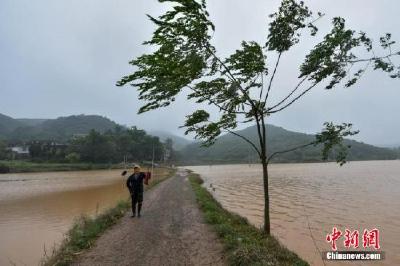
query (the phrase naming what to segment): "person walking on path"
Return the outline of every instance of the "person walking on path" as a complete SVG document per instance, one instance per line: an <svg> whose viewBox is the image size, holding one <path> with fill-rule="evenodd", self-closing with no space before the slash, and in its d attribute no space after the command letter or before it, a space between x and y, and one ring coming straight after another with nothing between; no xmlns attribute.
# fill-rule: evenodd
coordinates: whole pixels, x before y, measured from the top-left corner
<svg viewBox="0 0 400 266"><path fill-rule="evenodd" d="M132 208L132 214L131 218L136 216L136 204L137 206L138 214L137 212L138 217L141 217L141 211L143 200L143 190L144 192L143 184L146 177L145 173L141 172L140 170L140 166L136 165L135 165L133 169L134 169L134 173L129 176L127 180L126 184L129 190L131 196ZM127 171L124 171L123 175L125 175Z"/></svg>
<svg viewBox="0 0 400 266"><path fill-rule="evenodd" d="M152 265L175 266L196 266L201 265L224 266L229 265L225 254L223 245L215 231L206 221L196 201L196 196L188 179L189 173L183 169L178 169L177 173L146 192L146 200L142 203L147 218L145 223L138 219L132 219L129 212L112 227L99 237L90 249L78 255L72 266L91 266L95 265L110 266L118 265L123 266L147 266Z"/></svg>

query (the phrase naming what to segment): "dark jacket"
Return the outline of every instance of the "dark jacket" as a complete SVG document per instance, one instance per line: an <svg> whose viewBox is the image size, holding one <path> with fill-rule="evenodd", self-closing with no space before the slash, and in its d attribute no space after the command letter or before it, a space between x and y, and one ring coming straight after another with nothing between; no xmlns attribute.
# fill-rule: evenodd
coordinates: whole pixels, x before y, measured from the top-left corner
<svg viewBox="0 0 400 266"><path fill-rule="evenodd" d="M131 194L132 193L142 193L143 191L143 180L145 179L145 175L143 172L139 172L137 178L135 178L135 174L130 175L127 180L127 182L126 184Z"/></svg>

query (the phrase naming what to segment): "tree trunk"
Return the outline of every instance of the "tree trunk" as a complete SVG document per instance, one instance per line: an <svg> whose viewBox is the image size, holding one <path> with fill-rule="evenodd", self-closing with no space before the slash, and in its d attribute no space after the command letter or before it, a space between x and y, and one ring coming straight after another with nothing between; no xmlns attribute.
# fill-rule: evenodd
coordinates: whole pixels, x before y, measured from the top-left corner
<svg viewBox="0 0 400 266"><path fill-rule="evenodd" d="M262 158L263 174L264 197L264 232L268 235L270 235L270 218L269 214L270 212L269 195L268 176L268 165L266 161L266 158Z"/></svg>
<svg viewBox="0 0 400 266"><path fill-rule="evenodd" d="M264 233L268 235L270 235L270 228L269 205L269 196L268 173L267 151L266 138L266 126L263 115L262 114L260 119L256 113L255 119L256 118L258 137L259 135L260 149L261 147L260 157L263 169L263 176L264 198ZM260 124L261 121L261 126Z"/></svg>

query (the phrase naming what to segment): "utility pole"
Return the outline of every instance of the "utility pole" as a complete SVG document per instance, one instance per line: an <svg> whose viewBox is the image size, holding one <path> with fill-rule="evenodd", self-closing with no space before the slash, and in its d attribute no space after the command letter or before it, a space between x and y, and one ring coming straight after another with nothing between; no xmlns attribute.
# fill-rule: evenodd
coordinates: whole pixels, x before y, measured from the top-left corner
<svg viewBox="0 0 400 266"><path fill-rule="evenodd" d="M155 151L154 148L154 143L153 141L152 154L152 160L151 173L152 177L153 176L154 162Z"/></svg>

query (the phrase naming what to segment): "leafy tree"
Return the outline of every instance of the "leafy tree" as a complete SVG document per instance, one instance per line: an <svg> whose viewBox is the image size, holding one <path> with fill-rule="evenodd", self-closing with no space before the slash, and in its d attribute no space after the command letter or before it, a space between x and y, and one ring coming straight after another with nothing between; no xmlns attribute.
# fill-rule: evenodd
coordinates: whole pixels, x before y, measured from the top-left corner
<svg viewBox="0 0 400 266"><path fill-rule="evenodd" d="M67 148L67 145L62 144L58 144L52 141L32 141L29 145L29 152L32 159L32 160L37 161L62 161L65 157L65 152Z"/></svg>
<svg viewBox="0 0 400 266"><path fill-rule="evenodd" d="M36 142L32 142L30 146L29 147L29 152L31 157L34 158L41 156L42 156L43 152L42 151L42 143L38 141Z"/></svg>
<svg viewBox="0 0 400 266"><path fill-rule="evenodd" d="M161 161L163 154L163 145L158 138L146 134L145 130L140 130L135 127L128 129L118 127L113 131L110 130L104 133L100 133L94 130L93 130L87 135L73 140L67 152L68 156L64 158L69 161L77 159L75 155L79 156L79 160L86 162L100 163L117 162L122 162L126 158L130 161L151 161L154 147L155 161Z"/></svg>
<svg viewBox="0 0 400 266"><path fill-rule="evenodd" d="M91 130L89 134L85 137L77 139L72 143L71 151L79 154L80 158L84 161L99 163L107 163L112 161L114 156L115 147L113 142L111 141L109 137L94 130Z"/></svg>
<svg viewBox="0 0 400 266"><path fill-rule="evenodd" d="M153 149L154 147L155 159L157 161L161 161L163 152L163 146L158 137L151 136L146 134L145 130L140 130L135 127L133 127L124 132L117 140L119 144L118 146L120 150L124 150L126 155L128 155L128 159L135 161L152 161Z"/></svg>
<svg viewBox="0 0 400 266"><path fill-rule="evenodd" d="M394 149L397 154L397 159L400 159L400 147L399 147L395 149Z"/></svg>
<svg viewBox="0 0 400 266"><path fill-rule="evenodd" d="M76 163L80 161L80 155L78 153L74 152L70 153L65 156L65 158L69 163Z"/></svg>
<svg viewBox="0 0 400 266"><path fill-rule="evenodd" d="M175 156L173 148L173 140L171 138L167 138L164 143L164 161L173 161L175 158Z"/></svg>
<svg viewBox="0 0 400 266"><path fill-rule="evenodd" d="M374 42L363 32L357 32L347 28L343 18L335 17L332 21L332 29L324 35L322 40L306 54L304 62L299 66L298 82L293 87L288 95L276 103L272 103L269 97L273 90L275 77L281 61L281 57L302 40L304 33L309 32L310 38L315 37L319 31L315 23L324 16L320 13L314 15L304 3L293 0L283 0L278 10L270 15L269 32L264 45L254 41L242 42L241 47L227 58L220 58L211 42L215 27L209 19L205 0L158 0L172 3L172 8L158 18L147 16L157 26L151 39L143 43L154 48L152 53L142 55L129 63L137 68L135 72L122 78L116 86L131 84L139 90L139 99L147 101L138 111L142 113L170 105L179 93L189 90L188 99L195 99L197 103L206 103L216 106L220 111L219 119L211 121L209 113L205 110L198 110L188 116L184 125L187 129L186 133L195 132L197 138L204 140L204 145L212 145L222 132L229 132L245 140L257 153L262 163L265 199L265 233L270 234L268 178L268 164L275 155L311 145L323 144L322 155L324 159L332 149L336 149L337 161L343 165L345 161L347 146L342 144L343 138L358 133L351 130L351 124L335 125L327 122L324 129L313 142L271 154L267 152L266 118L286 109L316 87L323 87L330 90L340 85L349 87L355 84L369 68L386 72L393 78L400 78L400 70L390 58L400 55L400 51L393 51L394 42L389 33L380 38L381 56L374 49ZM253 123L257 126L258 142L253 142L233 131L239 123ZM272 54L278 58L274 61L269 59Z"/></svg>
<svg viewBox="0 0 400 266"><path fill-rule="evenodd" d="M0 160L6 159L7 157L7 146L5 142L1 140L0 141Z"/></svg>

